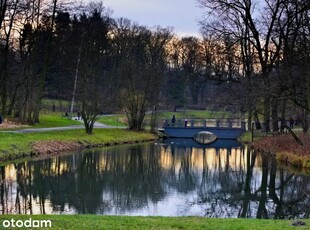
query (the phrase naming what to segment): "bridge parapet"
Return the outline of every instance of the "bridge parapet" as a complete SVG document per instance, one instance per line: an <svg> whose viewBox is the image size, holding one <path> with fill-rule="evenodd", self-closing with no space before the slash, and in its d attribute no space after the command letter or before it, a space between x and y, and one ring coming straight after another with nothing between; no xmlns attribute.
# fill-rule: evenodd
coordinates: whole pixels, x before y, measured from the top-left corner
<svg viewBox="0 0 310 230"><path fill-rule="evenodd" d="M200 128L204 127L225 128L236 128L245 129L246 125L246 122L242 120L236 119L176 119L174 123L169 119L165 119L161 121L161 124L163 124L163 128L171 126L176 127L188 127L195 128L193 127Z"/></svg>

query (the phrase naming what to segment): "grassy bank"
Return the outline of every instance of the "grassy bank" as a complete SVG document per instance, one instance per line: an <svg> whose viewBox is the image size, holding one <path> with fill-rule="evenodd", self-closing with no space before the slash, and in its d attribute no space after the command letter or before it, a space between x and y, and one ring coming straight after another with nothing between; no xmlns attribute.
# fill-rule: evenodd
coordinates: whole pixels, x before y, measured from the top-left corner
<svg viewBox="0 0 310 230"><path fill-rule="evenodd" d="M254 149L260 151L270 154L275 156L277 160L290 164L294 166L310 169L310 135L299 135L299 139L302 141L303 145L298 144L290 134L283 135L263 138L257 141L253 145Z"/></svg>
<svg viewBox="0 0 310 230"><path fill-rule="evenodd" d="M273 156L278 160L285 163L293 166L300 167L307 169L310 169L310 135L299 134L298 136L303 143L303 145L298 144L290 134L281 135L275 136L266 136L266 133L256 132L254 133L253 144L252 141L252 136L251 132L246 132L240 137L241 142L251 144L255 150L266 153Z"/></svg>
<svg viewBox="0 0 310 230"><path fill-rule="evenodd" d="M82 215L40 215L36 216L16 215L6 215L0 216L1 228L3 225L3 220L11 220L13 217L15 221L20 220L27 220L30 218L33 220L50 220L52 224L52 229L109 229L212 229L221 230L250 229L261 230L266 229L270 230L283 229L309 229L310 224L310 220L303 220L298 223L305 224L305 225L297 227L292 225L297 221L287 220L269 220L247 219L219 219L195 217L180 217L176 218L166 217L139 217L117 216Z"/></svg>
<svg viewBox="0 0 310 230"><path fill-rule="evenodd" d="M156 136L150 133L129 131L122 129L95 129L93 135L87 135L83 129L74 130L58 131L35 133L8 133L0 132L0 161L7 161L44 153L50 153L74 150L80 148L101 146L113 144L131 143L156 139Z"/></svg>

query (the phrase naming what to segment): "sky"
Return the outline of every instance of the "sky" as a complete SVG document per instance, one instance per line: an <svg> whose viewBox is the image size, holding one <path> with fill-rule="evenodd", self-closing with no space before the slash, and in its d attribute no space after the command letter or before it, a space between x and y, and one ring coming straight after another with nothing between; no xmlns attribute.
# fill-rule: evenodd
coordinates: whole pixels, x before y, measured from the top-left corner
<svg viewBox="0 0 310 230"><path fill-rule="evenodd" d="M123 17L130 19L131 21L136 22L140 25L147 26L151 28L156 26L167 27L174 27L174 33L181 37L182 36L200 36L199 29L198 21L202 18L203 10L198 7L196 0L103 0L104 6L110 8L113 12L112 17L116 18Z"/></svg>

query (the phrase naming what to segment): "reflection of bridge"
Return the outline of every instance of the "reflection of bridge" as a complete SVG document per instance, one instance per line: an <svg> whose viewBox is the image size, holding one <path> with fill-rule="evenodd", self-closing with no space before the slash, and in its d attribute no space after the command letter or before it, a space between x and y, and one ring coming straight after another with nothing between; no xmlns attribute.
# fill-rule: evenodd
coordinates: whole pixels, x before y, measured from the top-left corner
<svg viewBox="0 0 310 230"><path fill-rule="evenodd" d="M169 137L184 138L193 138L197 134L204 132L208 132L212 133L219 139L237 139L241 134L245 132L245 122L239 120L233 119L222 120L212 119L179 119L172 123L167 120L163 120L163 133Z"/></svg>
<svg viewBox="0 0 310 230"><path fill-rule="evenodd" d="M169 145L173 145L179 147L206 149L213 148L218 149L223 148L228 149L237 148L241 147L241 143L234 139L221 139L215 142L209 144L208 143L207 148L205 144L203 144L199 143L191 138L168 138L163 141L164 144Z"/></svg>

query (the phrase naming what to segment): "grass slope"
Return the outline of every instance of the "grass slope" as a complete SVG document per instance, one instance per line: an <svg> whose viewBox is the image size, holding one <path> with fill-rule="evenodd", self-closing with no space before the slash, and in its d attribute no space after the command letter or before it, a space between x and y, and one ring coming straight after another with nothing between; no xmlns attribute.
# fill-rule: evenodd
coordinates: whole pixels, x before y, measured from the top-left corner
<svg viewBox="0 0 310 230"><path fill-rule="evenodd" d="M142 132L136 132L123 129L95 129L94 134L90 135L86 134L82 128L77 130L55 131L36 133L18 133L0 132L0 161L5 161L25 157L29 155L33 151L32 144L39 141L48 141L50 140L68 142L77 142L84 143L88 145L94 145L112 143L136 142L138 141L151 140L156 138L153 134Z"/></svg>

